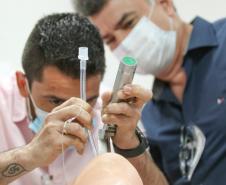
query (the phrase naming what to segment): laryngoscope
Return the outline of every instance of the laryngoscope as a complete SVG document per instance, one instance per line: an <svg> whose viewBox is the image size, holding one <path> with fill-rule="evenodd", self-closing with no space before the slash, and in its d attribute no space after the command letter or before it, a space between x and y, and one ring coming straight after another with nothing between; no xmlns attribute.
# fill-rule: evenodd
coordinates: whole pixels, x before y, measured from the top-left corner
<svg viewBox="0 0 226 185"><path fill-rule="evenodd" d="M137 62L134 58L126 56L120 61L120 62L116 78L115 83L114 81L113 92L111 102L111 103L115 103L120 102L120 101L117 96L117 92L125 86L125 85L130 84L131 84L134 76L137 64ZM101 134L100 133L102 139L106 140L107 144L107 150L113 152L114 152L114 146L113 148L112 138L115 134L117 129L113 122L112 124L108 125L105 125Z"/></svg>

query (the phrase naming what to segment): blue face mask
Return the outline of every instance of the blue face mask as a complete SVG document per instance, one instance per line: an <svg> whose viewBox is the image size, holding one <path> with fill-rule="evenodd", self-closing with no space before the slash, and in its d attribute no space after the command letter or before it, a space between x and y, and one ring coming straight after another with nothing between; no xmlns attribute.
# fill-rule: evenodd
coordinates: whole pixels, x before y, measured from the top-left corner
<svg viewBox="0 0 226 185"><path fill-rule="evenodd" d="M44 123L46 117L48 113L49 112L46 112L37 107L33 101L32 100L35 109L36 117L29 125L29 127L34 133L38 133L41 129Z"/></svg>
<svg viewBox="0 0 226 185"><path fill-rule="evenodd" d="M26 83L27 89L29 93L30 98L35 110L36 117L34 120L32 115L31 112L31 108L30 101L27 97L26 103L27 101L28 115L30 119L31 120L32 120L30 124L29 123L29 127L34 133L38 133L41 129L44 123L46 117L48 113L49 112L46 112L40 109L36 104L31 94L27 80L26 79Z"/></svg>

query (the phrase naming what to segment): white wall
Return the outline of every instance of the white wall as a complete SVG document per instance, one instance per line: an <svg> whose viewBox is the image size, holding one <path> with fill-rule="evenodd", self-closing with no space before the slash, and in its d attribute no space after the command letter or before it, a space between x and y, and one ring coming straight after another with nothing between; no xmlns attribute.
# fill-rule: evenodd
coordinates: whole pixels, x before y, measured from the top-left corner
<svg viewBox="0 0 226 185"><path fill-rule="evenodd" d="M224 0L181 0L174 0L176 6L178 10L179 14L184 20L189 21L195 16L199 15L207 19L208 20L213 21L215 20L226 16L226 1Z"/></svg>
<svg viewBox="0 0 226 185"><path fill-rule="evenodd" d="M38 19L47 14L55 12L73 11L70 1L60 0L0 0L0 60L0 74L2 75L6 74L10 71L20 68L20 62L23 48L27 38L34 25Z"/></svg>
<svg viewBox="0 0 226 185"><path fill-rule="evenodd" d="M73 11L70 0L4 0L0 0L0 58L0 76L8 75L12 71L16 69L20 69L20 63L22 51L26 40L32 28L37 20L41 17L48 14L55 12ZM226 16L226 0L217 0L213 1L209 0L174 0L179 13L186 21L190 21L195 15L200 15L211 21ZM107 72L103 83L106 85L111 87L112 83L113 83L115 74L117 70L117 62L115 62L115 58L111 55L108 48L106 52L107 62ZM136 83L142 84L146 87L150 88L152 83L152 79L149 75L144 77L136 75L135 80Z"/></svg>

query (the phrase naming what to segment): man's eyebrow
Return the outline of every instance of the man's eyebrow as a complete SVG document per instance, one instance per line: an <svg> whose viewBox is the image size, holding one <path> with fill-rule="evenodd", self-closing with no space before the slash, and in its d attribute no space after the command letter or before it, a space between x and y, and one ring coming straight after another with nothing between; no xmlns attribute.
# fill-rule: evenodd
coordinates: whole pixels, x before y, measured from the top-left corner
<svg viewBox="0 0 226 185"><path fill-rule="evenodd" d="M56 99L64 102L65 100L66 102L66 99L59 97L58 97L54 95L48 95L44 96L44 98L51 99Z"/></svg>
<svg viewBox="0 0 226 185"><path fill-rule="evenodd" d="M56 95L48 95L44 96L44 98L49 99L56 99L63 102L67 101L67 99L55 96ZM87 99L87 102L90 102L98 98L99 96L100 95L95 95Z"/></svg>
<svg viewBox="0 0 226 185"><path fill-rule="evenodd" d="M136 15L136 12L134 11L130 11L132 12L127 12L123 14L121 18L115 26L115 29L117 29L121 27L125 22L128 18L128 17Z"/></svg>

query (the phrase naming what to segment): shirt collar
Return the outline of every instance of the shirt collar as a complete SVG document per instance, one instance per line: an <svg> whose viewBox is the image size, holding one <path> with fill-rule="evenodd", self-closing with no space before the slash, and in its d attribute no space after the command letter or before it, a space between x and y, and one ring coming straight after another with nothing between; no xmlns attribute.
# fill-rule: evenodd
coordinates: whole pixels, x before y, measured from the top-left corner
<svg viewBox="0 0 226 185"><path fill-rule="evenodd" d="M212 24L205 20L200 17L196 17L191 23L193 25L193 29L192 31L188 48L188 52L192 50L193 50L206 47L214 47L218 45L218 39L217 41L216 31L213 25L214 24Z"/></svg>
<svg viewBox="0 0 226 185"><path fill-rule="evenodd" d="M185 57L192 51L199 49L204 48L216 47L218 44L217 36L216 35L216 31L213 25L200 17L196 17L191 23L193 25L193 29L191 35L187 51ZM170 89L167 83L164 82L157 79L155 79L153 90L154 95L153 99L157 101L165 101L174 103L179 105L180 103Z"/></svg>
<svg viewBox="0 0 226 185"><path fill-rule="evenodd" d="M162 81L157 79L155 79L153 87L153 100L156 101L163 101L172 102L176 104L180 104L180 103L170 89L168 83Z"/></svg>

